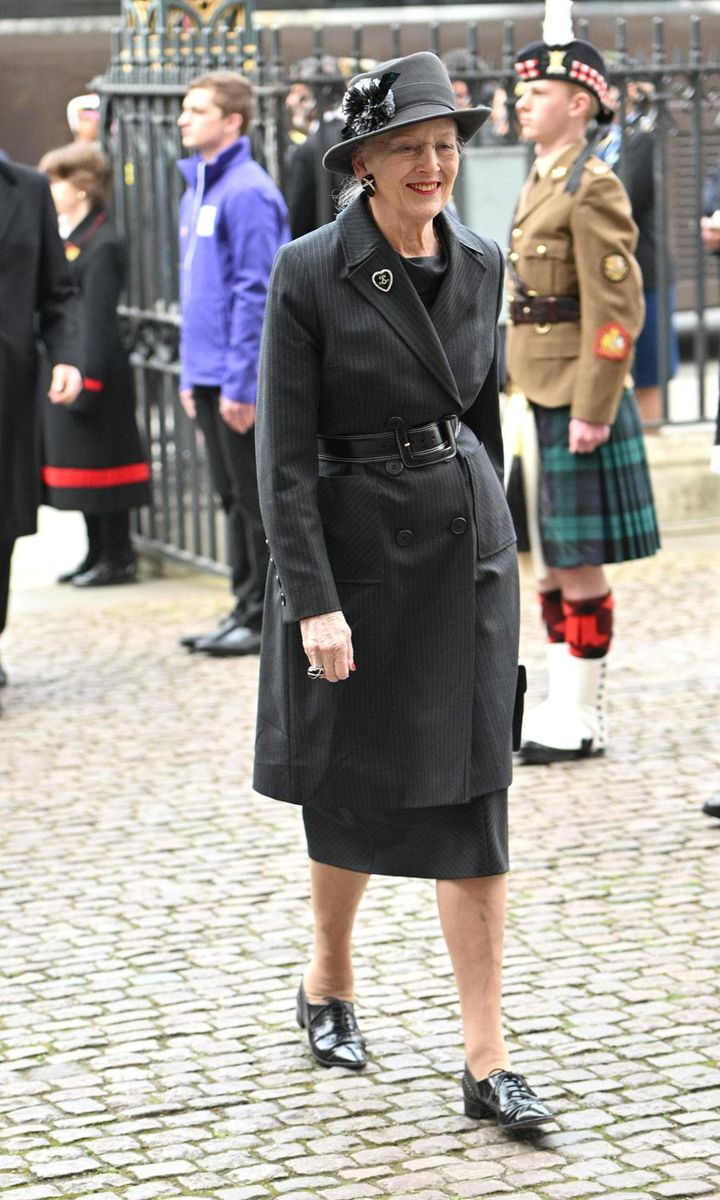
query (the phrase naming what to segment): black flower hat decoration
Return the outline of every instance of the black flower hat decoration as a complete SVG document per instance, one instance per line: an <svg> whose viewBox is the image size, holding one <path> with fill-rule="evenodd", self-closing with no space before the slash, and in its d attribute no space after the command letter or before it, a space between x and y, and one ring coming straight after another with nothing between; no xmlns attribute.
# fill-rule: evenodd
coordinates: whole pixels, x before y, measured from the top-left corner
<svg viewBox="0 0 720 1200"><path fill-rule="evenodd" d="M399 72L387 71L379 78L363 78L350 87L343 98L342 111L346 123L341 133L342 138L359 137L373 133L384 127L395 114L395 101L392 90L392 85L399 76Z"/></svg>

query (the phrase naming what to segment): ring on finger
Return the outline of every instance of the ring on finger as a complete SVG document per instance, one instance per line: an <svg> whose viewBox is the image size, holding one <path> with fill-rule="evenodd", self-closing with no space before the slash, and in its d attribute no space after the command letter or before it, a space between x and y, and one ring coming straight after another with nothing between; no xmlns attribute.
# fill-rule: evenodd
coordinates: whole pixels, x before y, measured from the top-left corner
<svg viewBox="0 0 720 1200"><path fill-rule="evenodd" d="M318 679L324 675L325 673L323 666L319 665L320 666L310 666L307 670L307 674L310 679Z"/></svg>

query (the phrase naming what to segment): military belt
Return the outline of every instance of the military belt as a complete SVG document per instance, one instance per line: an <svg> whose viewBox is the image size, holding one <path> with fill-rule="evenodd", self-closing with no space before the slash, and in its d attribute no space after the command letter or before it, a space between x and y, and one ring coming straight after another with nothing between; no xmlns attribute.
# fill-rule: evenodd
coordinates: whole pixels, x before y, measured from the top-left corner
<svg viewBox="0 0 720 1200"><path fill-rule="evenodd" d="M529 297L511 302L510 307L510 318L513 324L527 324L548 325L566 322L580 322L580 305L579 298L574 296L562 296L560 297Z"/></svg>

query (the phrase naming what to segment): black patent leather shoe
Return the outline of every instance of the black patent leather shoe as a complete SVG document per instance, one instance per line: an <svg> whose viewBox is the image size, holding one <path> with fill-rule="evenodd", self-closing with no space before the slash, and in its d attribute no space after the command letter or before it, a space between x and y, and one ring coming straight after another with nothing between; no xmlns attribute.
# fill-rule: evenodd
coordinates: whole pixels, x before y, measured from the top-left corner
<svg viewBox="0 0 720 1200"><path fill-rule="evenodd" d="M710 798L703 803L702 810L708 816L720 819L720 796L716 796Z"/></svg>
<svg viewBox="0 0 720 1200"><path fill-rule="evenodd" d="M361 1070L368 1064L365 1042L357 1024L352 1003L333 997L327 997L322 1004L309 1004L302 982L297 993L297 1019L299 1027L307 1029L310 1052L320 1064L327 1067L337 1066L352 1070Z"/></svg>
<svg viewBox="0 0 720 1200"><path fill-rule="evenodd" d="M135 561L123 564L100 560L96 565L85 572L74 577L71 582L74 587L85 588L107 586L136 582L137 578L137 565Z"/></svg>
<svg viewBox="0 0 720 1200"><path fill-rule="evenodd" d="M557 1120L545 1103L534 1093L523 1076L510 1071L497 1070L483 1080L475 1081L466 1065L463 1077L463 1094L466 1115L476 1119L488 1118L495 1119L500 1129L507 1131L517 1131L533 1129Z"/></svg>

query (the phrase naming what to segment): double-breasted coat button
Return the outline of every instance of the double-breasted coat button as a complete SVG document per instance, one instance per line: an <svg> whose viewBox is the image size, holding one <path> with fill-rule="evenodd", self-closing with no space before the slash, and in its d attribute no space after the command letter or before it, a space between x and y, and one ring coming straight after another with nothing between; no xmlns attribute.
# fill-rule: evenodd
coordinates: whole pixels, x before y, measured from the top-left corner
<svg viewBox="0 0 720 1200"><path fill-rule="evenodd" d="M391 475L398 475L403 471L404 467L403 463L398 459L394 459L387 462L385 468L387 473Z"/></svg>
<svg viewBox="0 0 720 1200"><path fill-rule="evenodd" d="M539 256L543 256L547 254L548 250L547 245L541 243L536 246L536 252Z"/></svg>
<svg viewBox="0 0 720 1200"><path fill-rule="evenodd" d="M463 534L467 531L468 525L466 518L462 517L456 517L451 521L450 529L452 533L459 536Z"/></svg>
<svg viewBox="0 0 720 1200"><path fill-rule="evenodd" d="M401 529L396 534L396 543L400 546L405 546L411 543L414 537L413 531L408 529Z"/></svg>

